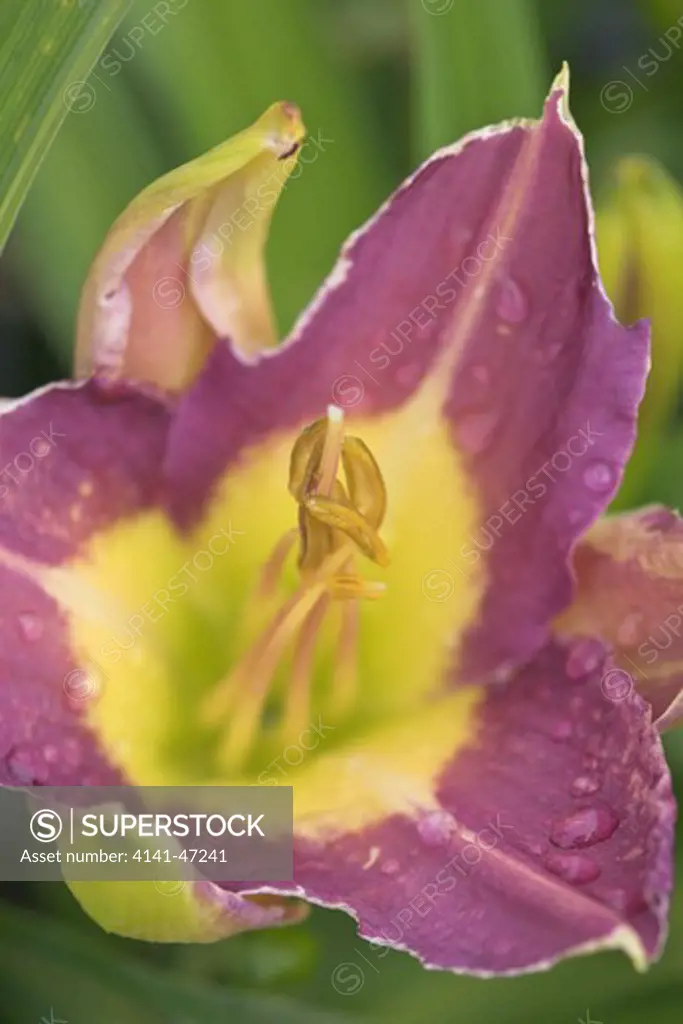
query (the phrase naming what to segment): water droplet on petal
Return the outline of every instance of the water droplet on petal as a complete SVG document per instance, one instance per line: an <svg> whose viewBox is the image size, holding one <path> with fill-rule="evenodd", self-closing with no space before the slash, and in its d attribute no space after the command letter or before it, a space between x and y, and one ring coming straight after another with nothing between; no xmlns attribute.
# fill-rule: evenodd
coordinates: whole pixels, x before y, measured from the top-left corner
<svg viewBox="0 0 683 1024"><path fill-rule="evenodd" d="M617 642L625 647L634 646L639 642L641 635L641 628L644 618L641 612L633 612L626 615L619 627L617 633Z"/></svg>
<svg viewBox="0 0 683 1024"><path fill-rule="evenodd" d="M484 450L490 442L499 417L498 411L479 410L470 412L462 416L456 423L456 433L459 444L468 452L476 454Z"/></svg>
<svg viewBox="0 0 683 1024"><path fill-rule="evenodd" d="M11 780L20 785L36 785L44 781L47 776L43 767L42 772L36 762L35 752L16 748L9 753L5 759L5 765Z"/></svg>
<svg viewBox="0 0 683 1024"><path fill-rule="evenodd" d="M576 531L579 527L583 528L588 524L591 518L591 508L581 508L577 507L570 510L568 514L568 522Z"/></svg>
<svg viewBox="0 0 683 1024"><path fill-rule="evenodd" d="M629 915L642 911L647 908L647 903L642 892L635 889L628 889L620 887L615 887L601 891L599 895L602 900L614 909L622 914Z"/></svg>
<svg viewBox="0 0 683 1024"><path fill-rule="evenodd" d="M570 788L571 795L575 797L583 797L595 794L601 787L601 781L595 776L582 775L574 779Z"/></svg>
<svg viewBox="0 0 683 1024"><path fill-rule="evenodd" d="M593 860L584 854L573 853L569 854L555 853L550 852L544 859L544 865L552 873L572 884L585 884L598 878L601 872L600 866Z"/></svg>
<svg viewBox="0 0 683 1024"><path fill-rule="evenodd" d="M40 617L30 612L25 612L18 615L19 628L23 638L30 642L38 641L42 637L43 631L43 623Z"/></svg>
<svg viewBox="0 0 683 1024"><path fill-rule="evenodd" d="M74 768L79 766L83 760L83 750L81 742L74 737L68 737L61 743L62 751L62 757L65 764L70 767Z"/></svg>
<svg viewBox="0 0 683 1024"><path fill-rule="evenodd" d="M511 276L501 280L496 305L496 312L502 319L510 323L521 323L526 319L529 313L529 302L519 284Z"/></svg>
<svg viewBox="0 0 683 1024"><path fill-rule="evenodd" d="M557 742L564 742L571 738L573 734L573 724L568 720L560 720L553 723L550 729L549 734L550 738Z"/></svg>
<svg viewBox="0 0 683 1024"><path fill-rule="evenodd" d="M429 813L420 819L417 826L419 835L425 844L429 846L441 846L448 842L454 830L455 822L451 814L446 811L438 810Z"/></svg>
<svg viewBox="0 0 683 1024"><path fill-rule="evenodd" d="M571 680L583 680L600 665L605 653L603 645L597 640L589 638L577 641L570 650L565 664L565 671Z"/></svg>
<svg viewBox="0 0 683 1024"><path fill-rule="evenodd" d="M561 342L557 342L535 349L534 356L537 362L544 366L546 366L554 362L561 353L563 346Z"/></svg>
<svg viewBox="0 0 683 1024"><path fill-rule="evenodd" d="M563 816L552 825L550 833L550 839L553 844L563 849L572 849L590 846L607 839L613 834L619 823L618 815L607 805L602 804L577 809Z"/></svg>
<svg viewBox="0 0 683 1024"><path fill-rule="evenodd" d="M584 717L586 704L585 697L580 693L574 693L570 698L569 703L569 707L576 717L580 719Z"/></svg>
<svg viewBox="0 0 683 1024"><path fill-rule="evenodd" d="M614 482L614 469L606 462L598 460L594 462L585 469L583 473L583 479L586 486L591 490L595 492L603 492L611 488Z"/></svg>
<svg viewBox="0 0 683 1024"><path fill-rule="evenodd" d="M587 739L585 745L586 753L593 755L599 758L604 754L604 738L601 734L593 732Z"/></svg>
<svg viewBox="0 0 683 1024"><path fill-rule="evenodd" d="M388 859L382 863L380 868L381 872L387 875L395 875L399 870L400 866L398 861L394 859Z"/></svg>
<svg viewBox="0 0 683 1024"><path fill-rule="evenodd" d="M473 378L479 382L480 384L488 386L490 383L490 372L488 367L484 364L477 364L472 366L470 371Z"/></svg>
<svg viewBox="0 0 683 1024"><path fill-rule="evenodd" d="M424 366L419 362L414 361L397 367L395 374L396 380L400 385L407 388L416 385L424 373Z"/></svg>

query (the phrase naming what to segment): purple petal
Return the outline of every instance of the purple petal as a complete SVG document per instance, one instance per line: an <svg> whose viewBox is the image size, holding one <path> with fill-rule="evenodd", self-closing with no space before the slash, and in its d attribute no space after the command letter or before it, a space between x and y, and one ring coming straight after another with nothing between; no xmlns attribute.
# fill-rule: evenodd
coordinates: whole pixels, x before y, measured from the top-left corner
<svg viewBox="0 0 683 1024"><path fill-rule="evenodd" d="M119 387L116 392L103 390L93 381L83 384L58 384L31 395L0 416L0 532L0 548L53 566L74 555L93 534L116 520L157 504L161 495L159 469L165 449L170 413L161 403L132 389Z"/></svg>
<svg viewBox="0 0 683 1024"><path fill-rule="evenodd" d="M113 784L120 780L119 773L109 766L94 737L80 720L88 701L97 699L103 679L99 666L80 664L69 645L68 626L60 609L37 583L16 572L0 567L0 785L77 785L85 782L96 785Z"/></svg>
<svg viewBox="0 0 683 1024"><path fill-rule="evenodd" d="M613 947L625 949L640 966L659 954L664 939L672 870L672 835L675 813L667 765L646 704L636 693L619 702L607 699L600 685L609 663L577 679L575 651L554 647L546 650L512 682L489 691L481 713L479 738L445 767L434 788L438 806L410 819L397 814L359 833L341 835L316 844L300 842L295 872L299 893L316 902L345 908L358 919L361 936L409 951L431 966L481 974L517 972L545 967L566 955ZM574 668L568 676L567 657Z"/></svg>
<svg viewBox="0 0 683 1024"><path fill-rule="evenodd" d="M573 636L596 635L613 647L622 678L615 677L614 689L622 691L635 686L652 705L654 718L661 730L677 723L683 713L683 522L676 512L654 505L642 510L605 518L594 527L576 549L574 563L578 586L575 601L558 622L558 631Z"/></svg>
<svg viewBox="0 0 683 1024"><path fill-rule="evenodd" d="M83 715L90 702L96 699L106 681L102 666L81 661L71 646L68 618L48 591L47 580L55 566L67 569L72 560L82 555L89 538L122 518L132 516L155 503L160 492L158 470L162 457L168 424L168 412L155 401L123 388L116 394L104 394L94 383L54 386L19 403L0 416L0 564L0 784L110 784L121 780L118 772L108 764L94 736L84 725Z"/></svg>

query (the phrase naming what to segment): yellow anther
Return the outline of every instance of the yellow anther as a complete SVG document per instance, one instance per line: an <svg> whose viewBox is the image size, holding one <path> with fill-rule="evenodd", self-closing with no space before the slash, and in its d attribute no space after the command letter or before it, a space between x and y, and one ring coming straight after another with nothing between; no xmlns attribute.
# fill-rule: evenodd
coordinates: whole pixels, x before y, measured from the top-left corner
<svg viewBox="0 0 683 1024"><path fill-rule="evenodd" d="M386 515L387 500L385 484L379 467L369 448L359 437L347 436L344 441L342 452L342 461L351 503L375 530L379 529Z"/></svg>
<svg viewBox="0 0 683 1024"><path fill-rule="evenodd" d="M331 528L339 531L349 537L366 556L381 566L387 566L389 562L388 551L378 534L358 511L332 499L317 495L304 499L304 508L310 516Z"/></svg>
<svg viewBox="0 0 683 1024"><path fill-rule="evenodd" d="M307 512L305 503L307 499L304 495L299 510L299 527L300 545L299 568L304 575L319 568L323 561L334 551L338 549L340 538L336 537L333 530L327 525L316 519ZM348 499L343 485L337 479L332 486L332 498L341 504L348 505Z"/></svg>
<svg viewBox="0 0 683 1024"><path fill-rule="evenodd" d="M314 518L306 509L305 505L301 505L299 511L300 553L298 563L301 573L305 575L316 570L335 549L335 538L329 526Z"/></svg>
<svg viewBox="0 0 683 1024"><path fill-rule="evenodd" d="M344 419L342 409L330 405L326 419L319 419L304 430L295 443L290 461L289 489L300 505L299 524L301 547L299 566L303 573L311 573L348 537L368 558L385 567L389 562L388 552L377 532L385 516L387 503L385 486L379 467L370 450L359 437L344 437ZM337 478L340 460L343 466L348 492Z"/></svg>
<svg viewBox="0 0 683 1024"><path fill-rule="evenodd" d="M319 419L304 429L293 446L290 458L290 467L288 488L293 497L300 502L303 498L314 486L314 477L319 468L324 445L327 423L327 419Z"/></svg>

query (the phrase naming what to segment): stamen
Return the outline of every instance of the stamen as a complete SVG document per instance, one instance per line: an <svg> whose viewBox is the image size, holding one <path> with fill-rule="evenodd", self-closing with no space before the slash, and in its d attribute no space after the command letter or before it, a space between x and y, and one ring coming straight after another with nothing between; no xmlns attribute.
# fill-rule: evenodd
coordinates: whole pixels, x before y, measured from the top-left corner
<svg viewBox="0 0 683 1024"><path fill-rule="evenodd" d="M302 584L295 594L279 609L228 676L218 686L200 709L205 725L214 726L230 715L225 736L218 752L223 768L239 773L255 741L277 669L293 640L292 663L281 728L285 742L304 729L309 718L317 641L332 601L341 602L341 619L330 709L335 718L346 717L356 696L359 625L359 600L381 597L385 584L364 579L355 573L354 551L359 551L384 568L389 562L389 554L378 532L386 514L386 490L379 467L368 447L357 437L345 437L344 413L338 406L330 405L325 416L309 426L297 437L290 459L288 488L299 506L299 529L288 531L278 542L264 566L255 591L260 620L264 613L263 600L274 596L295 539L301 540L298 563ZM341 462L346 485L338 478ZM247 621L247 636L256 625Z"/></svg>
<svg viewBox="0 0 683 1024"><path fill-rule="evenodd" d="M318 495L329 496L338 473L344 435L344 414L342 409L335 405L330 405L327 409L327 429L320 463L318 483L316 489Z"/></svg>
<svg viewBox="0 0 683 1024"><path fill-rule="evenodd" d="M277 543L263 567L254 595L257 600L266 600L273 596L280 578L287 558L298 538L299 534L297 528L292 528L283 535Z"/></svg>
<svg viewBox="0 0 683 1024"><path fill-rule="evenodd" d="M300 502L305 494L309 491L313 476L319 466L323 450L325 434L327 427L327 419L319 419L304 430L297 439L291 452L288 485L290 492L296 501Z"/></svg>
<svg viewBox="0 0 683 1024"><path fill-rule="evenodd" d="M325 583L319 582L296 595L286 603L256 643L219 688L212 694L205 707L207 725L224 719L226 695L230 707L234 690L241 685L244 689L230 719L226 736L219 753L222 766L232 770L238 770L252 746L273 676L293 635L299 630L325 590Z"/></svg>
<svg viewBox="0 0 683 1024"><path fill-rule="evenodd" d="M324 594L312 608L300 632L293 656L290 680L282 729L285 743L290 737L300 734L307 725L310 718L310 687L313 671L315 651L318 634L329 608L331 600L329 594Z"/></svg>
<svg viewBox="0 0 683 1024"><path fill-rule="evenodd" d="M387 500L385 484L379 467L370 449L359 437L347 436L343 441L342 460L351 504L370 524L376 531L380 527L386 514Z"/></svg>
<svg viewBox="0 0 683 1024"><path fill-rule="evenodd" d="M357 687L357 654L360 624L360 609L357 601L345 601L341 606L341 623L337 646L332 693L328 714L331 720L343 720L348 714L355 699Z"/></svg>
<svg viewBox="0 0 683 1024"><path fill-rule="evenodd" d="M354 509L321 495L315 495L305 499L304 506L307 512L316 519L333 529L338 530L350 537L365 555L381 566L387 566L389 562L388 552L380 537L361 514Z"/></svg>
<svg viewBox="0 0 683 1024"><path fill-rule="evenodd" d="M287 601L254 644L230 673L208 697L201 710L202 721L207 725L215 725L224 720L227 712L233 710L225 739L220 751L221 759L230 770L238 770L252 745L273 676L293 635L299 630L321 597L328 592L330 578L349 560L349 547L344 545L326 560L312 579ZM237 706L233 709L235 694L239 695Z"/></svg>

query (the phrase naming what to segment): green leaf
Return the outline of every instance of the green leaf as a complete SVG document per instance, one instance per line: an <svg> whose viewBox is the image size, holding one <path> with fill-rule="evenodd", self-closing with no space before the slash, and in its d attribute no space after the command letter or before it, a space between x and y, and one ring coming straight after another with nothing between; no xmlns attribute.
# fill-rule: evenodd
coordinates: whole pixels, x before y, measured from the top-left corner
<svg viewBox="0 0 683 1024"><path fill-rule="evenodd" d="M0 989L3 1001L2 1020L13 1024L51 1016L76 1024L97 1020L99 1024L171 1024L225 1024L229 1021L251 1024L348 1024L346 1015L317 1009L286 998L226 988L196 980L153 962L154 948L108 937L99 931L77 930L23 909L0 903Z"/></svg>
<svg viewBox="0 0 683 1024"><path fill-rule="evenodd" d="M88 100L82 91L83 81L129 4L128 0L23 0L21 3L5 3L0 8L0 252L4 245L36 172L70 107Z"/></svg>
<svg viewBox="0 0 683 1024"><path fill-rule="evenodd" d="M413 127L416 156L422 159L438 148L456 140L467 132L510 117L537 116L550 81L541 35L532 0L472 0L408 0L414 49L413 72Z"/></svg>

